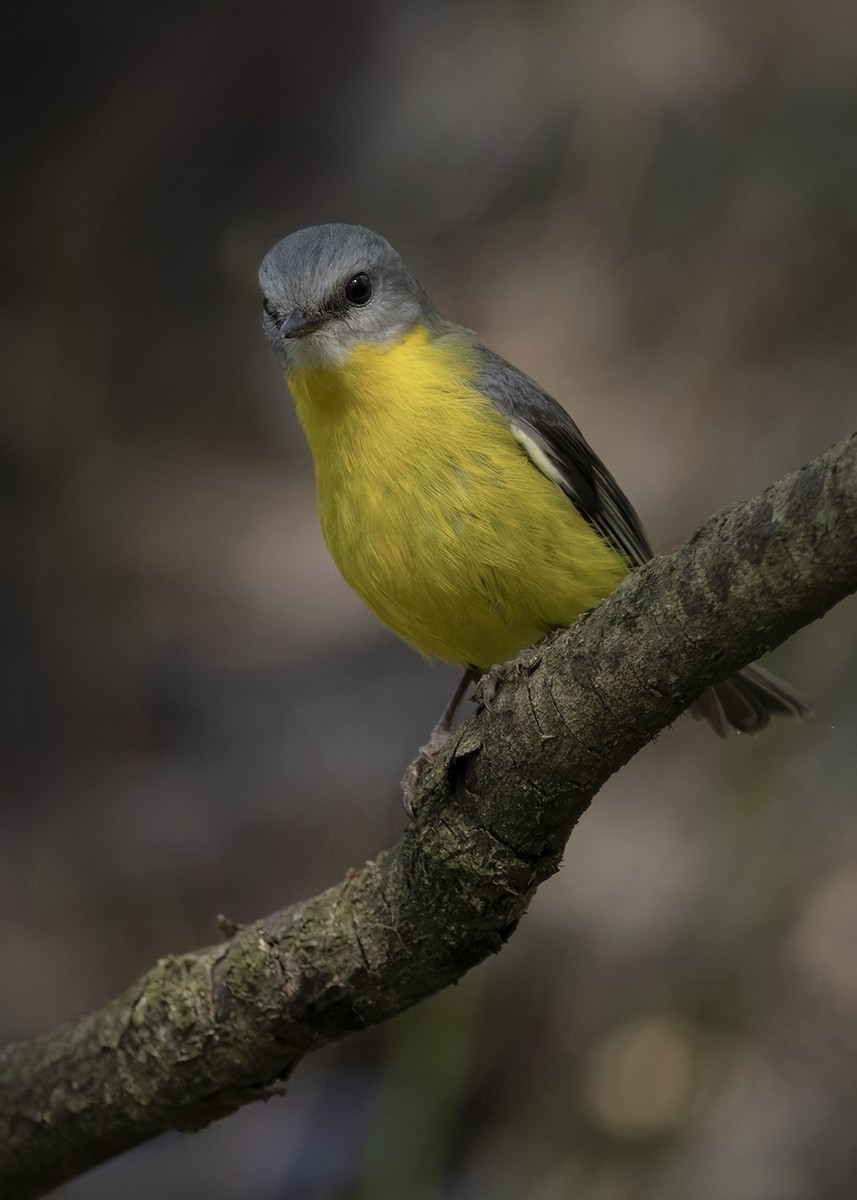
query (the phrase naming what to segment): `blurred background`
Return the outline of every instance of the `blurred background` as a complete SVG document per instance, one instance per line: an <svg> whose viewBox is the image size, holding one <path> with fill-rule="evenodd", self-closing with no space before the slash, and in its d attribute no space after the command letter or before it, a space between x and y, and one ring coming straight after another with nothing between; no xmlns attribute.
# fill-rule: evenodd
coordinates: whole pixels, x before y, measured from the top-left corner
<svg viewBox="0 0 857 1200"><path fill-rule="evenodd" d="M336 575L317 530L311 461L261 331L256 266L274 240L303 225L334 219L369 224L398 246L447 314L470 326L564 401L638 507L658 549L674 547L716 509L758 491L856 427L857 394L857 9L840 2L742 4L721 0L338 0L127 5L19 3L4 6L0 308L0 635L1 639L0 1036L29 1038L108 999L163 955L216 941L216 914L248 921L330 885L396 839L404 820L396 783L445 702L456 672L427 664L381 628ZM726 743L682 720L608 784L571 839L562 871L542 889L508 948L447 993L305 1062L283 1099L253 1106L196 1136L167 1135L60 1189L61 1200L205 1196L303 1200L798 1200L852 1197L857 1166L857 620L852 600L772 655L770 662L817 704L813 721Z"/></svg>

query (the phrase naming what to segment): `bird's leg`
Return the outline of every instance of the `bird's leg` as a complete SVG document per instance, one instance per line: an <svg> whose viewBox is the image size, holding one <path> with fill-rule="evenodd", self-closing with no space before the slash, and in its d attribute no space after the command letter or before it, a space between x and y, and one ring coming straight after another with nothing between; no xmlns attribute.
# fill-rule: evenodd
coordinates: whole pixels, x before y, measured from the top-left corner
<svg viewBox="0 0 857 1200"><path fill-rule="evenodd" d="M424 769L428 764L443 747L449 738L453 721L470 684L475 680L477 672L471 668L466 669L442 715L432 731L428 742L420 750L418 757L409 766L401 782L404 806L409 817L414 818L413 802L416 786Z"/></svg>

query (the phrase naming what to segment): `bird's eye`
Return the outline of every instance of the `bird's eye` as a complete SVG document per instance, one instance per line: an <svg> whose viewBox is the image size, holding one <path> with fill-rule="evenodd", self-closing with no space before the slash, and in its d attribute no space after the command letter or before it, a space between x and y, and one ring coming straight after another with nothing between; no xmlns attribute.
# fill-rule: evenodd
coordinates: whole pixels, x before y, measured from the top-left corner
<svg viewBox="0 0 857 1200"><path fill-rule="evenodd" d="M276 323L280 323L283 315L281 311L276 308L266 296L263 300L263 308L265 313Z"/></svg>
<svg viewBox="0 0 857 1200"><path fill-rule="evenodd" d="M361 272L352 277L345 286L344 290L346 299L351 306L363 306L368 303L372 295L372 283L367 273Z"/></svg>

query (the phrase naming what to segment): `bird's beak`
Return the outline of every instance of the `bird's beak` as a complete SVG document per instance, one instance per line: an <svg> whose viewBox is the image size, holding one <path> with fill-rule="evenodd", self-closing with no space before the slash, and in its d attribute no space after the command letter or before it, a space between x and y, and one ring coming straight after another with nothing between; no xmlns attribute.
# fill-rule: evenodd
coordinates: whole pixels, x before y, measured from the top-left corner
<svg viewBox="0 0 857 1200"><path fill-rule="evenodd" d="M288 339L302 337L320 328L323 323L322 318L307 313L300 309L296 309L286 315L279 326L278 331L281 336Z"/></svg>

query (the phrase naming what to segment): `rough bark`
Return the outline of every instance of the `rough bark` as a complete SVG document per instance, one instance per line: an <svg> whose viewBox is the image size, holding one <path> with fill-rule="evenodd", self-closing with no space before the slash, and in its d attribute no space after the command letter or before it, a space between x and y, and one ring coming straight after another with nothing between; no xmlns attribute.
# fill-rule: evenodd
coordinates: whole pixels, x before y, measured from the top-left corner
<svg viewBox="0 0 857 1200"><path fill-rule="evenodd" d="M171 1128L195 1129L260 1096L287 1077L305 1053L366 1025L389 1018L449 984L505 943L539 884L558 868L566 839L602 783L703 691L818 617L857 587L857 437L841 443L760 496L718 514L678 550L639 569L585 620L535 652L526 653L506 675L490 708L466 723L421 780L416 817L395 846L324 893L236 931L226 942L191 954L166 957L122 995L75 1024L29 1043L9 1046L0 1056L0 1198L32 1197L106 1158Z"/></svg>

